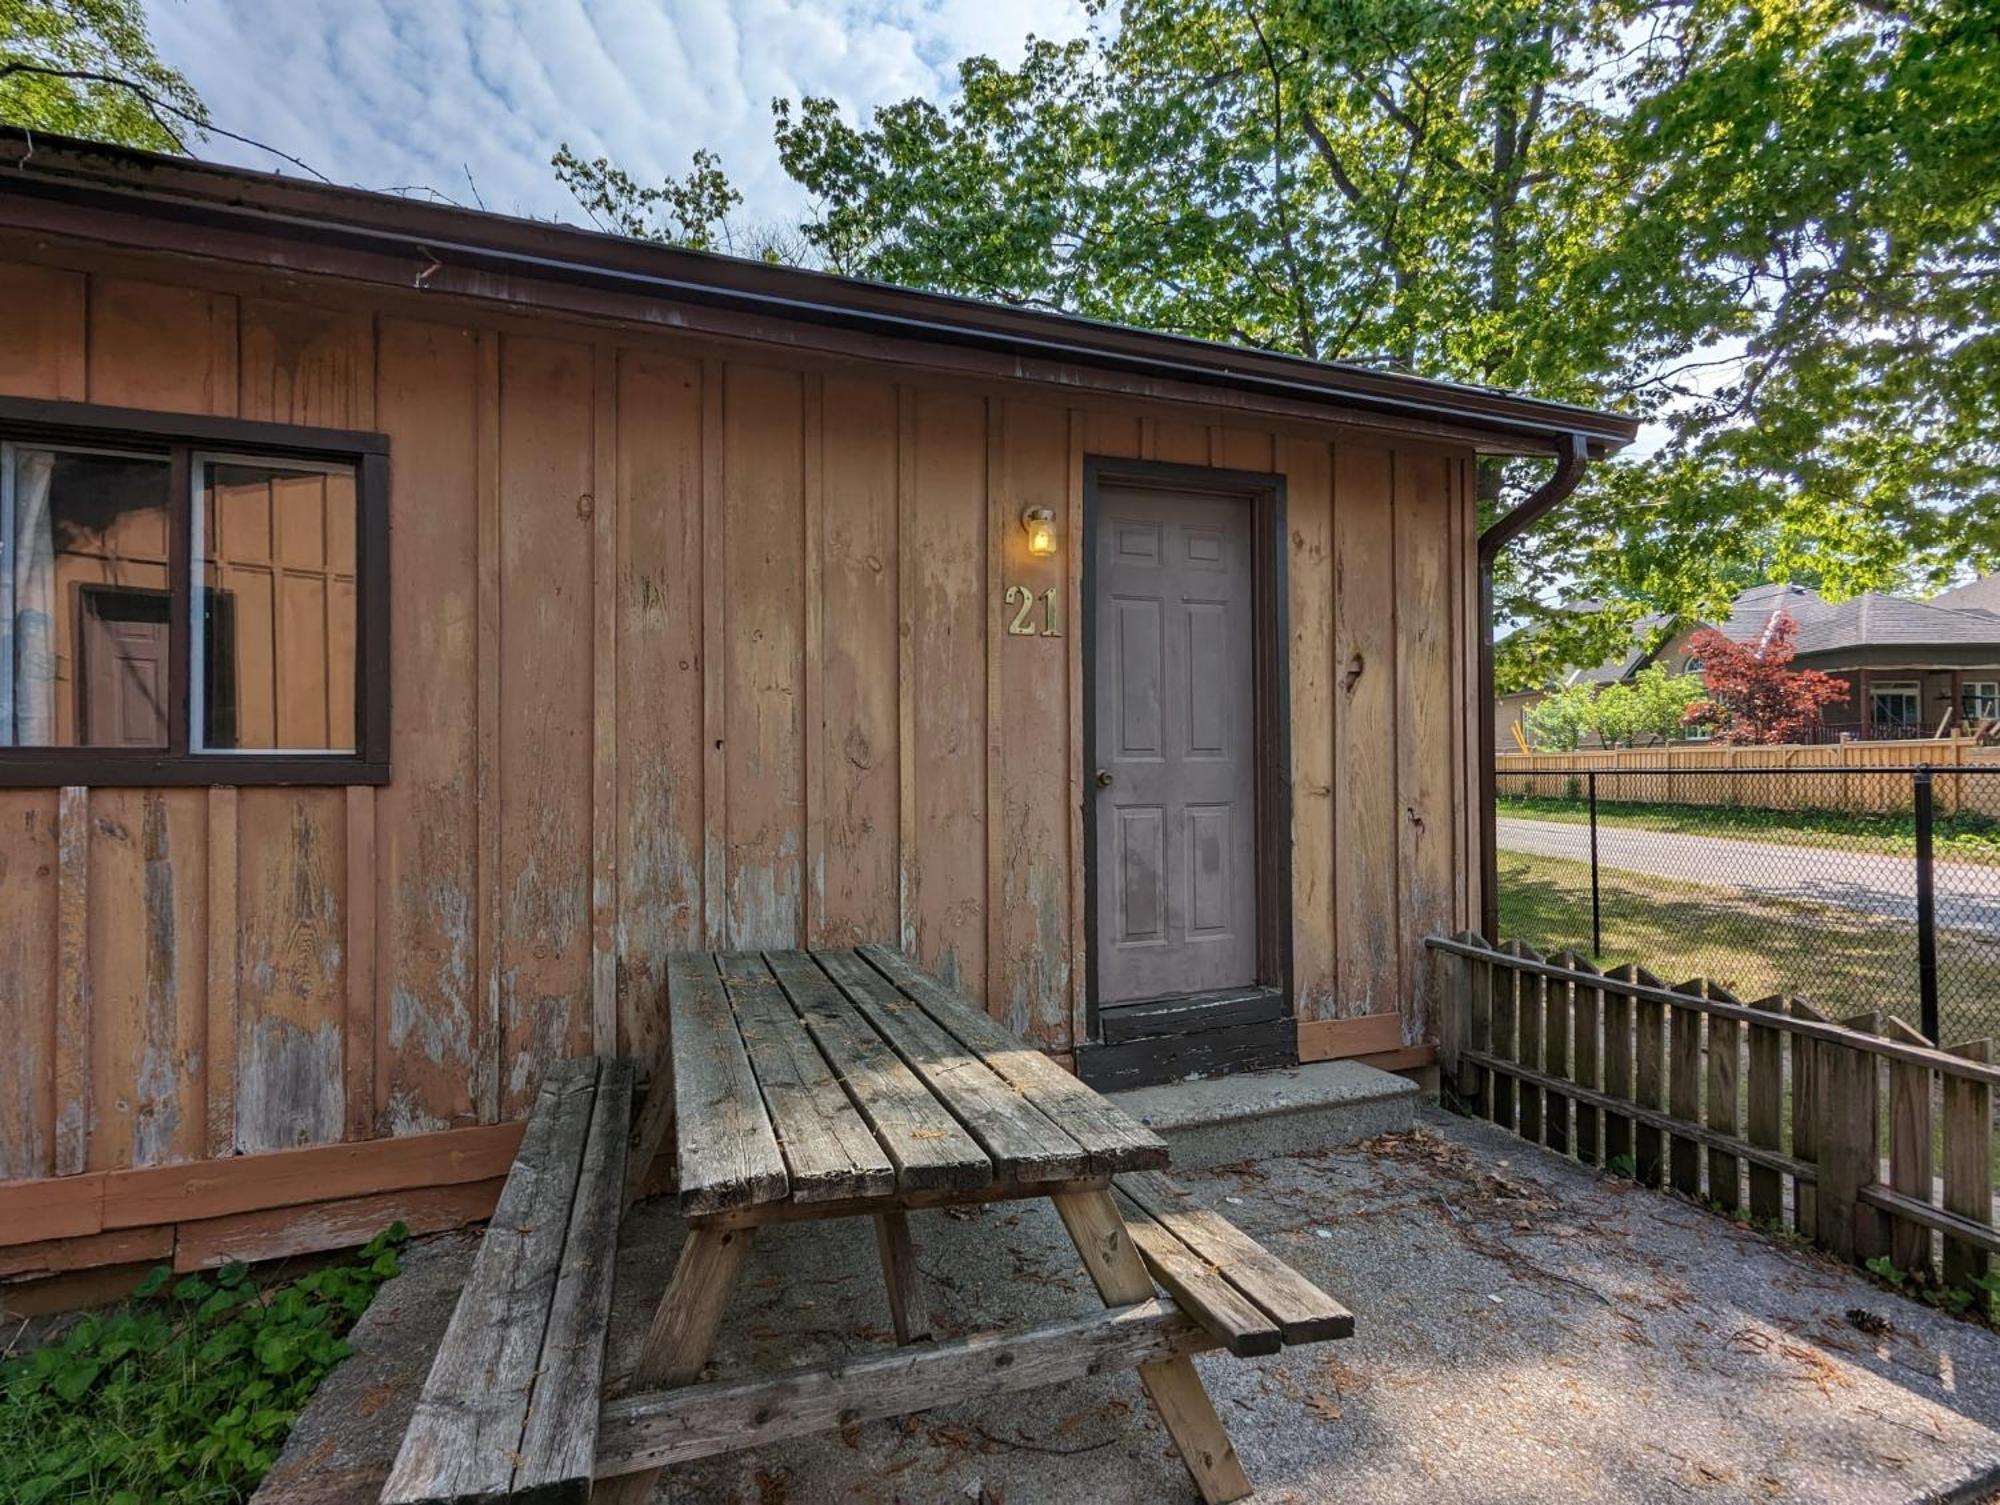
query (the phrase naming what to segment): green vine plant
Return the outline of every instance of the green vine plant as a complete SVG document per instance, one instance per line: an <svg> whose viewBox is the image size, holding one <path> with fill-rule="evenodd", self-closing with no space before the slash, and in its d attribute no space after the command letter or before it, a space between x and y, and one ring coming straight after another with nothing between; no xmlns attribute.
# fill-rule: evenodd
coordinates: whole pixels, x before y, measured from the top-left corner
<svg viewBox="0 0 2000 1505"><path fill-rule="evenodd" d="M281 1284L261 1287L243 1263L176 1279L170 1266L157 1266L123 1306L82 1316L60 1339L0 1364L0 1499L30 1505L91 1501L115 1505L217 1505L246 1500L275 1459L295 1419L324 1375L350 1351L343 1338L383 1282L395 1274L407 1230L398 1222L350 1259Z"/></svg>
<svg viewBox="0 0 2000 1505"><path fill-rule="evenodd" d="M1992 1323L2000 1323L2000 1275L1973 1276L1969 1287L1945 1284L1928 1270L1903 1270L1887 1256L1877 1256L1866 1260L1864 1267L1877 1281L1898 1294L1954 1315L1970 1317Z"/></svg>

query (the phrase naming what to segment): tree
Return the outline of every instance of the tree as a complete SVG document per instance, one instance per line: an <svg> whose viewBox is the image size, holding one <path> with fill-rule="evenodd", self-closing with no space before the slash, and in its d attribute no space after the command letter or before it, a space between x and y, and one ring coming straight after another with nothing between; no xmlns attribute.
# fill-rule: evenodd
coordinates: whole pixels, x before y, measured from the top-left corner
<svg viewBox="0 0 2000 1505"><path fill-rule="evenodd" d="M1687 708L1703 698L1705 688L1697 675L1670 673L1663 665L1649 665L1630 678L1601 685L1582 680L1547 695L1524 714L1526 726L1539 750L1573 752L1586 735L1594 735L1602 746L1617 747L1669 741L1684 735Z"/></svg>
<svg viewBox="0 0 2000 1505"><path fill-rule="evenodd" d="M1937 579L1960 562L2000 563L2000 174L2000 15L1988 0L1539 0L1123 0L1094 0L1100 29L1068 45L1031 40L1019 68L968 58L949 105L904 99L853 123L828 99L775 102L780 161L817 203L801 233L813 259L838 271L1329 359L1347 359L1623 408L1670 424L1666 447L1640 462L1594 468L1577 500L1503 562L1498 615L1534 625L1500 661L1502 690L1544 681L1560 664L1601 662L1643 612L1711 618L1743 582L1745 566L1776 579L1810 576L1830 595ZM1489 516L1546 473L1533 463L1482 468L1482 500ZM1584 595L1604 604L1584 614L1549 604Z"/></svg>
<svg viewBox="0 0 2000 1505"><path fill-rule="evenodd" d="M188 81L154 54L139 0L0 0L0 122L155 150L185 152L185 137L207 125L206 109Z"/></svg>
<svg viewBox="0 0 2000 1505"><path fill-rule="evenodd" d="M603 156L586 161L564 141L551 161L557 176L598 228L635 238L707 252L719 251L772 262L801 263L809 251L796 229L779 225L739 227L730 218L744 201L729 180L716 153L700 149L694 153L690 172L683 178L645 187Z"/></svg>
<svg viewBox="0 0 2000 1505"><path fill-rule="evenodd" d="M1540 751L1564 753L1575 751L1585 737L1594 731L1594 705L1596 686L1588 682L1576 682L1548 692L1523 713L1523 723L1534 747Z"/></svg>
<svg viewBox="0 0 2000 1505"><path fill-rule="evenodd" d="M1740 645L1715 628L1704 628L1690 638L1690 653L1700 660L1708 697L1687 707L1687 725L1712 728L1719 741L1766 745L1809 740L1824 707L1846 701L1849 692L1843 681L1815 669L1795 670L1790 667L1796 653L1796 623L1782 610L1772 618L1759 642Z"/></svg>
<svg viewBox="0 0 2000 1505"><path fill-rule="evenodd" d="M1674 674L1656 663L1641 670L1630 679L1604 686L1594 702L1595 728L1602 743L1607 746L1637 746L1649 740L1658 743L1684 736L1687 707L1704 698L1704 683L1694 674Z"/></svg>

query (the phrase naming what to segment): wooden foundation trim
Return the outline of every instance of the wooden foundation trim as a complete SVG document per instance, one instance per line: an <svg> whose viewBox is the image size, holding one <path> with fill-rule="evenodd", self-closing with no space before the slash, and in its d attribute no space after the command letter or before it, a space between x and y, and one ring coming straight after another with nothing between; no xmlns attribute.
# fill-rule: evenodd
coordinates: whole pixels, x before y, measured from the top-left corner
<svg viewBox="0 0 2000 1505"><path fill-rule="evenodd" d="M1401 1013L1386 1012L1343 1019L1300 1021L1297 1027L1299 1061L1303 1063L1388 1053L1403 1048Z"/></svg>
<svg viewBox="0 0 2000 1505"><path fill-rule="evenodd" d="M335 1144L228 1159L0 1183L0 1247L86 1237L119 1229L176 1225L266 1211L473 1183L506 1176L519 1143L523 1125L517 1122L385 1139Z"/></svg>

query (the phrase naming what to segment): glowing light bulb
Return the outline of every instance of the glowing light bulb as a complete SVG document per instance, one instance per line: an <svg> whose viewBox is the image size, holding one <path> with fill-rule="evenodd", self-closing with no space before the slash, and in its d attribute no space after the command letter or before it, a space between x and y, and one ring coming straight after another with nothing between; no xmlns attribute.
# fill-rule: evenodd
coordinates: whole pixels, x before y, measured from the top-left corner
<svg viewBox="0 0 2000 1505"><path fill-rule="evenodd" d="M1020 519L1027 538L1029 554L1038 557L1053 556L1057 551L1057 544L1053 509L1041 507L1025 508Z"/></svg>

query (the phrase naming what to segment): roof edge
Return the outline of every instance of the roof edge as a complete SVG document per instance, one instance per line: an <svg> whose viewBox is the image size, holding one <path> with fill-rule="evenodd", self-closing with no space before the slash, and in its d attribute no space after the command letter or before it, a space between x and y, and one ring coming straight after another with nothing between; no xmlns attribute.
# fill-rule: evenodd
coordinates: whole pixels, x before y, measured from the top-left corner
<svg viewBox="0 0 2000 1505"><path fill-rule="evenodd" d="M298 240L382 246L544 281L594 284L673 301L732 308L795 320L1117 369L1399 416L1446 419L1505 441L1531 439L1537 453L1579 437L1592 459L1611 454L1637 436L1638 419L1570 404L1344 363L1314 361L1080 318L672 247L579 228L412 200L379 192L310 182L267 172L0 126L0 193L56 199L170 222L190 220Z"/></svg>

